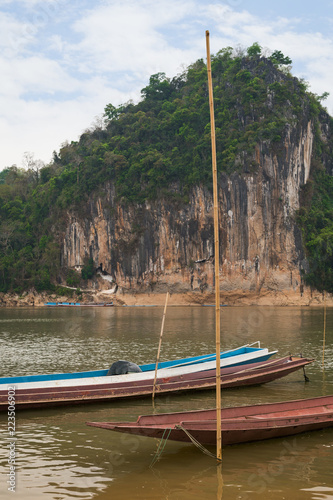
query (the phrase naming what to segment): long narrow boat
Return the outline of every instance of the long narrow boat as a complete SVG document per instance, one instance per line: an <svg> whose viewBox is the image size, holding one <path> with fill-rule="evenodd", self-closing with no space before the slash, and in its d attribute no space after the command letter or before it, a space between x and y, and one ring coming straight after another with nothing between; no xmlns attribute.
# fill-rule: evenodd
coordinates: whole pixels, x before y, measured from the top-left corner
<svg viewBox="0 0 333 500"><path fill-rule="evenodd" d="M269 439L294 435L314 430L333 427L333 395L314 398L275 403L238 407L225 408L221 410L221 420L223 445L228 445ZM216 410L207 410L140 416L136 422L87 422L88 425L114 431L157 438L168 436L168 439L183 442L189 442L193 439L204 445L214 445L216 441Z"/></svg>
<svg viewBox="0 0 333 500"><path fill-rule="evenodd" d="M25 382L17 384L8 384L5 391L0 391L0 410L7 410L8 399L7 394L8 387L15 387L15 400L17 409L25 409L77 404L105 402L123 398L152 396L153 387L153 376L146 377L151 372L124 375L97 377L87 382L87 379L65 379L53 381L33 382ZM270 361L264 361L247 364L221 368L221 387L226 388L239 387L266 383L283 377L304 367L313 361L305 358L296 358L288 356ZM180 372L181 368L169 369L165 368L157 371L156 394L163 394L194 390L203 390L214 389L216 385L216 372L213 368L175 374L175 372ZM205 362L191 367L206 366ZM141 375L141 379L137 378Z"/></svg>
<svg viewBox="0 0 333 500"><path fill-rule="evenodd" d="M109 303L85 303L65 302L46 302L44 305L48 307L111 307L114 305L113 302Z"/></svg>
<svg viewBox="0 0 333 500"><path fill-rule="evenodd" d="M104 382L109 370L107 368L102 370L98 370L82 372L33 375L9 377L4 377L0 378L0 390L2 384L13 384L20 388L20 384L25 383L39 382L44 383L59 381L71 380L73 384L77 383L77 379L83 379L79 382L83 384L88 384L92 381L98 382L98 378L102 377ZM221 367L242 365L259 361L265 361L278 352L276 351L270 351L266 348L261 348L260 343L256 342L253 344L243 346L227 351L221 352ZM172 372L175 375L181 375L209 369L215 367L216 355L212 354L184 358L158 363L158 369L161 376L163 375L162 369L168 370L179 369L177 372ZM130 381L148 379L154 377L155 363L138 365L143 373L129 373L120 377L119 381ZM171 372L166 371L164 376L171 376ZM111 381L116 382L117 381L114 375ZM257 348L252 346L258 344Z"/></svg>

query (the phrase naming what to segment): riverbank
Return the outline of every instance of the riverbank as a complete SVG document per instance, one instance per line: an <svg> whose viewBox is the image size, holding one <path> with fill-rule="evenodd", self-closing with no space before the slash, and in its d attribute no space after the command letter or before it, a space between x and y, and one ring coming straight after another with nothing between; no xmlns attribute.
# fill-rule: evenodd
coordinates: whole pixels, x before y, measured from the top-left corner
<svg viewBox="0 0 333 500"><path fill-rule="evenodd" d="M113 302L114 306L163 306L165 302L166 293L133 293L125 292L111 293L107 291L94 292L90 291L79 295L75 293L71 296L58 296L54 294L38 293L34 291L30 291L20 295L16 294L0 294L0 307L44 307L46 302L77 302L82 304L94 302L99 303L103 302L108 303ZM326 304L328 306L333 306L333 295L327 293L326 297L321 293L313 291L309 288L304 287L303 294L293 291L262 291L259 293L239 290L227 291L229 292L221 291L221 304L229 306L320 306ZM207 306L215 304L215 298L214 293L196 292L187 292L185 293L171 293L168 303L169 306Z"/></svg>

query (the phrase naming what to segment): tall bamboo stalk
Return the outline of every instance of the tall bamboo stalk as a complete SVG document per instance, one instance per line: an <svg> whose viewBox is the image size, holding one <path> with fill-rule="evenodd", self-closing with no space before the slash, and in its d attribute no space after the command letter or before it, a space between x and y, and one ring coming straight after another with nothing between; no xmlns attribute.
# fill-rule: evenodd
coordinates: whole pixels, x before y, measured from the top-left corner
<svg viewBox="0 0 333 500"><path fill-rule="evenodd" d="M322 363L323 371L325 367L324 363L325 353L326 329L326 294L324 290L324 319L323 336L323 348L322 359Z"/></svg>
<svg viewBox="0 0 333 500"><path fill-rule="evenodd" d="M220 462L222 459L222 443L221 420L221 394L220 361L220 352L221 348L220 343L220 295L219 272L219 229L218 206L217 170L216 155L215 121L214 114L213 91L212 83L211 64L210 53L209 32L207 29L206 34L207 64L208 82L211 131L212 164L213 180L214 217L214 218L215 270L215 298L216 302L215 307L216 345L216 410L217 432L216 440L217 452L217 457Z"/></svg>
<svg viewBox="0 0 333 500"><path fill-rule="evenodd" d="M154 401L155 392L156 388L156 383L158 366L160 354L162 339L163 335L165 318L166 314L168 300L169 296L169 292L167 292L164 310L160 334L159 343L156 362L154 380L153 385L152 400Z"/></svg>

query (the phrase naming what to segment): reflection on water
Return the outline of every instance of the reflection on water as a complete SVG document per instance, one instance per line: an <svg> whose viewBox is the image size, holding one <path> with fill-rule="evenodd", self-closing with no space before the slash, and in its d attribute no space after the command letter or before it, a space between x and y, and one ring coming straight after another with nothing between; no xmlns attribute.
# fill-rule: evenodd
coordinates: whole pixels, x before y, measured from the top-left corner
<svg viewBox="0 0 333 500"><path fill-rule="evenodd" d="M77 433L76 425L64 426L55 425L57 418L50 418L45 425L40 421L32 423L28 421L20 423L17 433L16 452L18 456L17 463L17 496L25 499L42 498L59 499L71 497L80 499L91 498L94 492L100 489L111 480L106 477L101 468L95 465L96 454L101 450L93 446L88 447L88 441L87 436ZM6 456L0 466L0 476L5 478L6 470ZM84 453L80 455L80 449L87 447ZM7 434L3 432L3 438Z"/></svg>
<svg viewBox="0 0 333 500"><path fill-rule="evenodd" d="M318 485L328 498L333 494L333 487L330 476L333 464L331 449L326 447L327 440L333 446L333 432L328 431L321 433L309 434L301 437L275 440L273 445L261 442L250 446L244 445L229 447L224 450L222 467L223 481L222 496L223 500L268 498L274 500L288 499L307 500L318 498ZM130 477L122 476L104 491L97 495L96 499L105 500L112 495L116 498L121 498L125 491L130 498L150 499L165 498L188 500L195 499L199 500L220 498L216 477L216 466L211 460L189 446L176 447L171 445L165 453L157 467L151 470L132 471Z"/></svg>
<svg viewBox="0 0 333 500"><path fill-rule="evenodd" d="M15 498L29 500L41 498L51 500L92 498L102 500L123 498L188 500L221 498L226 499L281 499L306 500L333 499L333 430L320 431L291 438L228 447L223 450L223 485L219 483L216 464L192 445L168 442L160 460L153 468L149 468L159 444L157 440L114 433L86 426L85 421L136 419L139 414L148 414L153 412L151 399L138 399L107 404L17 413L17 489ZM0 309L0 349L1 355L0 376L107 368L116 359L126 358L139 363L155 361L163 308L122 308L81 310L29 309ZM311 383L305 383L302 372L295 373L284 379L259 387L223 391L222 400L224 406L249 404L310 397L333 393L333 355L332 342L333 310L328 310L326 339L325 372L321 370L323 310L306 308L222 308L222 343L227 349L260 339L263 346L279 350L280 355L301 353L319 360L305 369ZM182 356L214 352L214 308L188 307L184 308L168 308L161 355L162 360ZM214 391L159 397L155 403L155 411L162 412L208 408L215 405ZM0 429L2 446L0 450L0 498L13 498L6 488L6 475L8 471L7 417L0 414Z"/></svg>

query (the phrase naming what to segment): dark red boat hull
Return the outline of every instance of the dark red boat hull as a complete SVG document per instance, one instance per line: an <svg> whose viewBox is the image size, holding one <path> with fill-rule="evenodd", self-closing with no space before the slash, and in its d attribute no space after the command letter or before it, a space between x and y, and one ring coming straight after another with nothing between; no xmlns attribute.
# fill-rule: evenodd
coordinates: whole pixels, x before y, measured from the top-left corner
<svg viewBox="0 0 333 500"><path fill-rule="evenodd" d="M236 444L294 435L310 431L333 427L333 395L311 399L242 407L237 407L222 409L221 415L222 437L223 445ZM183 442L191 442L190 436L204 445L216 445L216 410L204 410L200 411L144 416L139 417L137 422L87 422L90 426L148 437L160 438L168 436L168 439Z"/></svg>
<svg viewBox="0 0 333 500"><path fill-rule="evenodd" d="M94 385L80 386L78 381L78 386L62 387L55 386L51 388L17 389L15 396L16 408L23 409L103 402L122 398L151 396L153 388L152 380L117 383L109 383ZM270 361L260 362L247 365L230 367L221 369L221 388L229 388L263 384L283 377L305 366L313 361L306 358L294 358L286 357ZM163 394L182 391L215 389L216 385L215 369L183 375L157 379L156 394ZM8 399L6 390L0 390L0 411L7 411Z"/></svg>

